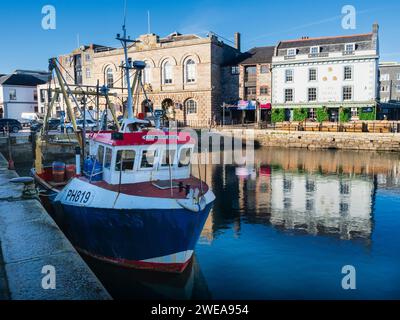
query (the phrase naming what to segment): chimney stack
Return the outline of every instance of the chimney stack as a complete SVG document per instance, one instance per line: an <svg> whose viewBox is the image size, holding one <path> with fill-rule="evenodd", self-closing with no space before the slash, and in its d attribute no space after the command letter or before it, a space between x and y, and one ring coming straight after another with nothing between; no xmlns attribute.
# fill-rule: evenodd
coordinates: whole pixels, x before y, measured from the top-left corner
<svg viewBox="0 0 400 320"><path fill-rule="evenodd" d="M235 32L234 37L234 46L237 50L241 51L241 34L239 32Z"/></svg>
<svg viewBox="0 0 400 320"><path fill-rule="evenodd" d="M379 24L378 23L374 23L373 26L373 32L374 34L378 34L379 30Z"/></svg>
<svg viewBox="0 0 400 320"><path fill-rule="evenodd" d="M373 32L372 41L373 45L376 50L377 54L379 55L380 48L379 41L379 27L378 23L374 23L373 26Z"/></svg>

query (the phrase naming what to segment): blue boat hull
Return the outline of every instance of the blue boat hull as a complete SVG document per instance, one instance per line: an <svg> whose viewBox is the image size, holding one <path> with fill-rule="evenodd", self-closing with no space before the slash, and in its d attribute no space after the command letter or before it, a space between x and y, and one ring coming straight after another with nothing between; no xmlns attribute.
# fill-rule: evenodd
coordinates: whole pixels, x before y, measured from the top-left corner
<svg viewBox="0 0 400 320"><path fill-rule="evenodd" d="M191 260L194 249L210 212L212 204L207 205L204 210L196 213L183 209L162 210L158 209L146 210L123 210L75 206L54 202L56 218L60 223L67 236L75 247L82 252L98 259L123 266L136 268L178 273L183 272Z"/></svg>

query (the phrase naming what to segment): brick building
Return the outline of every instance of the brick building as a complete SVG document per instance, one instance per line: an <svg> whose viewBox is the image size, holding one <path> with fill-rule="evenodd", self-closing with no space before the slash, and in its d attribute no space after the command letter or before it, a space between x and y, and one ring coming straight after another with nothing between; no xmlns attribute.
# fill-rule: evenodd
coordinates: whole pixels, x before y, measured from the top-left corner
<svg viewBox="0 0 400 320"><path fill-rule="evenodd" d="M271 65L275 47L271 46L267 47L256 47L240 55L240 56L224 65L222 69L222 74L224 78L222 89L222 93L224 101L227 105L227 118L232 118L236 120L242 120L251 122L261 120L268 120L270 115L271 105L272 85Z"/></svg>
<svg viewBox="0 0 400 320"><path fill-rule="evenodd" d="M195 121L208 121L212 119L219 119L221 114L220 109L222 103L221 94L221 65L239 55L240 49L226 44L213 34L203 37L189 34L183 35L176 32L164 38L154 34L141 35L129 49L129 56L133 61L140 60L147 64L143 74L143 81L147 90L148 98L156 109L172 110L176 120L189 124ZM124 59L122 49L93 45L88 45L77 49L70 53L59 57L66 81L75 85L96 86L98 80L100 85L108 85L112 94L112 100L117 110L121 112L127 95L125 80L121 66ZM141 93L138 100L136 98L135 113L142 113L148 111L145 96ZM40 96L39 102L45 107L48 103L45 85L38 89ZM59 112L63 107L61 101L55 106ZM93 102L89 107L94 108Z"/></svg>

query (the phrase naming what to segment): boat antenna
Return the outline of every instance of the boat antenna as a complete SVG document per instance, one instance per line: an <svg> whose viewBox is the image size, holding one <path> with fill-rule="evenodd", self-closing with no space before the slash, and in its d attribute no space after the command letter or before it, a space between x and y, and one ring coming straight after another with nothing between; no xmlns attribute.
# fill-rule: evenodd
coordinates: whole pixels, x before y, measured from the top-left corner
<svg viewBox="0 0 400 320"><path fill-rule="evenodd" d="M126 22L127 8L127 0L124 0L124 22L123 26L125 27L126 26Z"/></svg>
<svg viewBox="0 0 400 320"><path fill-rule="evenodd" d="M133 118L133 104L132 93L130 89L131 88L130 71L132 68L131 64L131 60L128 57L128 45L131 43L137 42L135 40L131 40L129 36L127 36L126 23L127 1L128 0L124 0L124 22L122 27L123 33L122 37L118 33L116 39L120 41L123 47L125 60L123 66L122 66L125 71L126 82L128 90L126 91L128 92L127 109L128 118L131 119Z"/></svg>
<svg viewBox="0 0 400 320"><path fill-rule="evenodd" d="M151 22L150 13L149 9L147 13L148 23L148 34L152 33L151 32Z"/></svg>

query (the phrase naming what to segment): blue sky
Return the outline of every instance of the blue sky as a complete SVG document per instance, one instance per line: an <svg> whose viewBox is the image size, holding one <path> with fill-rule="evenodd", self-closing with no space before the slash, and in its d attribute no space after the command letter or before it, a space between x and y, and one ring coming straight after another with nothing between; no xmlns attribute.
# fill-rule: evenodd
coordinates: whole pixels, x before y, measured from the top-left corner
<svg viewBox="0 0 400 320"><path fill-rule="evenodd" d="M256 46L274 45L280 40L298 38L302 36L310 37L370 32L375 21L380 24L381 54L381 61L400 61L399 20L400 2L393 0L381 2L369 0L329 1L307 1L215 0L203 0L146 1L128 0L127 25L129 33L133 38L147 32L147 10L151 12L151 31L163 36L175 31L204 35L210 30L232 41L235 30L242 33L242 48L247 49ZM48 0L44 1L26 0L7 0L1 2L0 13L1 40L0 47L0 73L6 73L16 69L46 69L49 57L69 52L76 47L78 33L81 44L93 43L117 46L118 42L114 39L116 33L120 32L123 14L123 0ZM357 30L344 30L341 26L341 8L349 3L357 9ZM43 30L41 26L42 15L41 11L43 6L50 4L56 8L57 18L57 30Z"/></svg>

